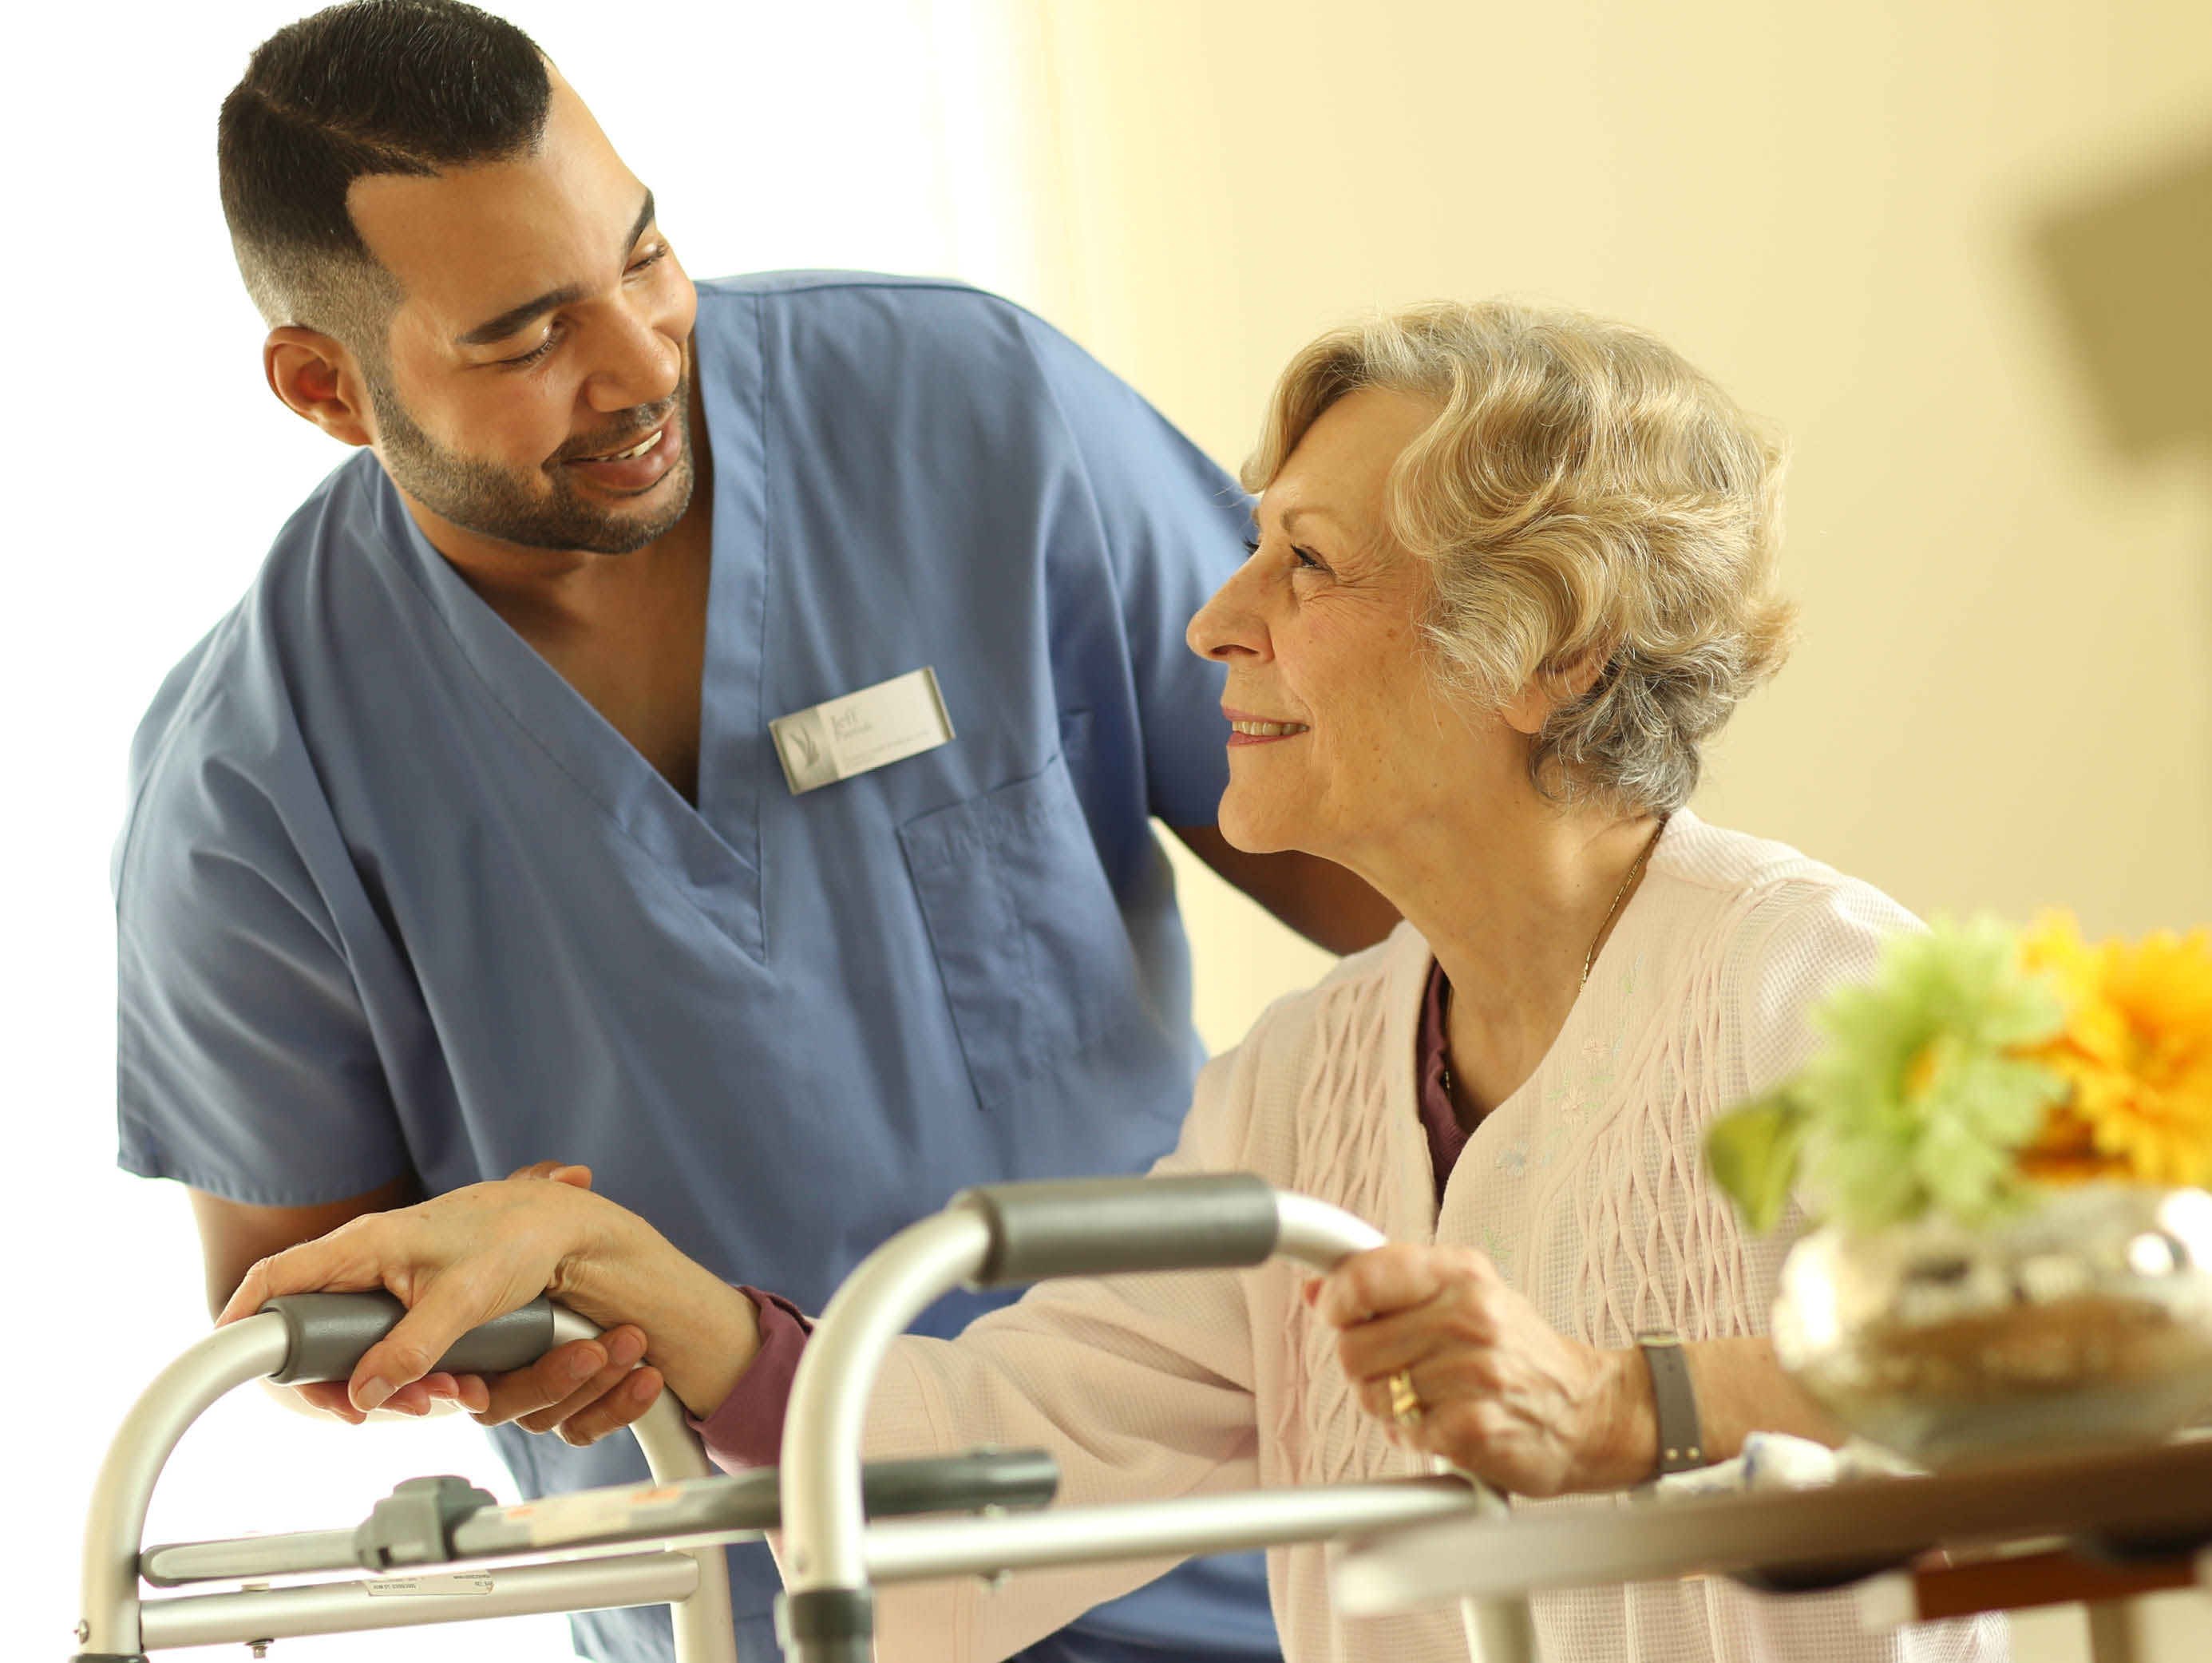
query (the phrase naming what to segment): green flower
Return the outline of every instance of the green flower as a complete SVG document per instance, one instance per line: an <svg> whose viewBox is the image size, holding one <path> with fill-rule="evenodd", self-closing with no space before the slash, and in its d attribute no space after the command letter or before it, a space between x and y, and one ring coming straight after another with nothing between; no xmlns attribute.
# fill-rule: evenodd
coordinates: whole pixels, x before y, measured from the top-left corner
<svg viewBox="0 0 2212 1663"><path fill-rule="evenodd" d="M1865 1230L1938 1212L1971 1227L2000 1216L2024 1199L2013 1153L2034 1137L2064 1084L2052 1071L2017 1054L2058 1033L2065 1010L2052 982L2021 968L2016 935L1994 922L1939 923L1929 933L1898 935L1886 942L1875 980L1837 988L1813 1014L1827 1045L1792 1079L1716 1122L1707 1135L1707 1159L1714 1177L1757 1230L1778 1221L1802 1167L1812 1205L1848 1227Z"/></svg>

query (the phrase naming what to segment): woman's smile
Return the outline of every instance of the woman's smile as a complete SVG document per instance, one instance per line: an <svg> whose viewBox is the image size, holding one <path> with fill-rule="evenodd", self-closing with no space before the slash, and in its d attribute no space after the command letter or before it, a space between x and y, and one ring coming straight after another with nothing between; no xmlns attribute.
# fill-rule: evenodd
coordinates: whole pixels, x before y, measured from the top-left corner
<svg viewBox="0 0 2212 1663"><path fill-rule="evenodd" d="M1249 712L1224 706L1224 714L1229 719L1232 731L1227 743L1231 748L1269 743L1301 735L1310 731L1309 725L1261 716Z"/></svg>

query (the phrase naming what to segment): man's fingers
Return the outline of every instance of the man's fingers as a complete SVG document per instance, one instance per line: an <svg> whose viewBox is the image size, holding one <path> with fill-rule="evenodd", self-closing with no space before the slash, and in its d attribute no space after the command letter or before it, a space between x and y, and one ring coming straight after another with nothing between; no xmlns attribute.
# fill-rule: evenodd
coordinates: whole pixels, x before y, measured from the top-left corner
<svg viewBox="0 0 2212 1663"><path fill-rule="evenodd" d="M350 1403L344 1382L317 1382L295 1385L290 1388L310 1407L354 1425L360 1425L367 1417Z"/></svg>
<svg viewBox="0 0 2212 1663"><path fill-rule="evenodd" d="M483 1424L495 1425L514 1421L567 1401L579 1388L579 1382L596 1375L607 1367L608 1354L603 1341L581 1340L558 1346L526 1368L495 1377L486 1382L488 1402L477 1416Z"/></svg>
<svg viewBox="0 0 2212 1663"><path fill-rule="evenodd" d="M471 1406L480 1422L489 1426L514 1421L532 1431L547 1431L561 1418L618 1382L644 1355L647 1337L633 1325L619 1325L594 1340L576 1341L552 1349L531 1366L484 1382L486 1402Z"/></svg>
<svg viewBox="0 0 2212 1663"><path fill-rule="evenodd" d="M570 1418L609 1393L617 1390L642 1356L646 1346L642 1331L631 1325L623 1325L602 1336L603 1356L601 1366L586 1373L580 1360L572 1365L564 1380L568 1389L561 1401L520 1417L517 1423L534 1434L560 1429Z"/></svg>
<svg viewBox="0 0 2212 1663"><path fill-rule="evenodd" d="M592 1175L589 1167L556 1160L543 1160L516 1169L507 1176L511 1179L536 1179L562 1182L586 1191L592 1189Z"/></svg>
<svg viewBox="0 0 2212 1663"><path fill-rule="evenodd" d="M623 1382L563 1422L557 1430L564 1441L581 1447L635 1422L647 1412L661 1394L665 1383L658 1369L644 1366L629 1374Z"/></svg>
<svg viewBox="0 0 2212 1663"><path fill-rule="evenodd" d="M631 1373L628 1367L610 1367L596 1372L561 1403L520 1417L516 1423L532 1433L544 1433L562 1428L567 1422L621 1386Z"/></svg>

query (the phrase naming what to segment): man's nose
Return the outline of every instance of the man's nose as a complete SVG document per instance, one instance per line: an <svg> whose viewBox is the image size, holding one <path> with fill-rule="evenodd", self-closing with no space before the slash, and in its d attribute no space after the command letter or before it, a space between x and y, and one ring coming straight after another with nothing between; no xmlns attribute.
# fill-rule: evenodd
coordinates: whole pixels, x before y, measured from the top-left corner
<svg viewBox="0 0 2212 1663"><path fill-rule="evenodd" d="M608 413L659 404L669 397L682 379L682 344L662 327L662 320L628 306L615 307L603 326L599 360L586 386L586 399L594 409Z"/></svg>

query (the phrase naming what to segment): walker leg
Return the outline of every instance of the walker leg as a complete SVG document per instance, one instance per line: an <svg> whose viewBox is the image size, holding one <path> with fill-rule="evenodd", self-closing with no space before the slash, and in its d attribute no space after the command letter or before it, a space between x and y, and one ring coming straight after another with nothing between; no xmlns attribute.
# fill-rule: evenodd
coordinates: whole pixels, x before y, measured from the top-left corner
<svg viewBox="0 0 2212 1663"><path fill-rule="evenodd" d="M1525 1598L1501 1597L1463 1599L1462 1610L1474 1663L1539 1663L1528 1603Z"/></svg>
<svg viewBox="0 0 2212 1663"><path fill-rule="evenodd" d="M2138 1663L2143 1654L2138 1643L2139 1628L2135 1600L2124 1599L2090 1602L2086 1605L2091 1663Z"/></svg>

